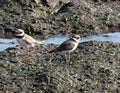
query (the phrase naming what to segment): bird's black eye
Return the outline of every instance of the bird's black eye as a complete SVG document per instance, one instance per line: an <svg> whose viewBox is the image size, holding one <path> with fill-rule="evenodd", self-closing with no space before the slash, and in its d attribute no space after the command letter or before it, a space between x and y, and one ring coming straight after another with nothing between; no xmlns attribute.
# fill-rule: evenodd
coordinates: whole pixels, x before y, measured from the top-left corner
<svg viewBox="0 0 120 93"><path fill-rule="evenodd" d="M76 39L79 39L79 37L76 37Z"/></svg>
<svg viewBox="0 0 120 93"><path fill-rule="evenodd" d="M22 32L15 32L15 34L22 34Z"/></svg>

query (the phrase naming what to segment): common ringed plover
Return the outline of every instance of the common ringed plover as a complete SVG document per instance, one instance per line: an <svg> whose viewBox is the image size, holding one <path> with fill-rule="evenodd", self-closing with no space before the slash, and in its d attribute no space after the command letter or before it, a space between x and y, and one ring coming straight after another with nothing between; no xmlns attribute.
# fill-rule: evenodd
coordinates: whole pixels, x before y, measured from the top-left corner
<svg viewBox="0 0 120 93"><path fill-rule="evenodd" d="M66 41L63 42L60 46L53 50L48 53L54 53L52 52L57 53L61 55L62 54L63 55L64 54L66 62L70 62L70 53L74 51L77 47L79 43L80 39L80 36L76 34L73 34L71 38Z"/></svg>
<svg viewBox="0 0 120 93"><path fill-rule="evenodd" d="M20 45L21 46L27 48L27 50L25 54L27 58L29 55L29 51L30 53L29 47L33 47L38 44L43 44L44 41L38 41L33 38L29 35L25 33L23 29L17 29L15 32L16 39L17 41Z"/></svg>

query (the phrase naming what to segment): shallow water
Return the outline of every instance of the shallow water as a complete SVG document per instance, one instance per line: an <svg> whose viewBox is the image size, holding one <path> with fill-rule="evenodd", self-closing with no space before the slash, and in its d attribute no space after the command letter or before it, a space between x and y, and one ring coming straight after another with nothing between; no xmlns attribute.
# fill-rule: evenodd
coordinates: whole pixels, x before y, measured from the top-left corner
<svg viewBox="0 0 120 93"><path fill-rule="evenodd" d="M10 47L16 47L17 43L15 39L0 39L0 51L4 51L6 49ZM14 45L13 42L16 42Z"/></svg>
<svg viewBox="0 0 120 93"><path fill-rule="evenodd" d="M113 33L104 34L89 36L84 38L84 37L81 38L80 43L85 42L94 41L92 40L103 41L110 41L120 43L120 32L117 32ZM10 47L16 47L17 43L18 44L15 39L0 39L0 51L4 51L6 49ZM49 38L45 40L45 44L60 44L64 41L68 39L68 37L66 36L57 35L59 36L54 36ZM13 44L14 41L15 44Z"/></svg>
<svg viewBox="0 0 120 93"><path fill-rule="evenodd" d="M86 42L95 40L100 41L109 41L113 42L120 43L120 32L116 32L112 33L104 34L97 35L89 36L85 38L82 38L81 42Z"/></svg>
<svg viewBox="0 0 120 93"><path fill-rule="evenodd" d="M117 32L113 33L104 34L89 36L84 38L84 37L81 38L80 43L85 42L94 41L92 40L103 41L110 41L120 43L120 32ZM68 37L66 36L56 36L49 38L45 40L45 43L48 44L52 43L55 44L60 44L64 41L68 39Z"/></svg>

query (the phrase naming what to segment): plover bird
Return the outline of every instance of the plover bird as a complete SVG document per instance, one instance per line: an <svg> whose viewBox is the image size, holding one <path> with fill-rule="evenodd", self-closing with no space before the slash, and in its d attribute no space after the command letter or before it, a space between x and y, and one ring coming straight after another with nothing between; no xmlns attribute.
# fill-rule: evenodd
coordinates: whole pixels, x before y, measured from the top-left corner
<svg viewBox="0 0 120 93"><path fill-rule="evenodd" d="M70 62L70 53L74 51L77 47L79 43L80 39L80 36L76 34L73 34L71 38L66 41L63 42L60 46L53 50L48 53L50 53L55 52L53 53L57 53L61 55L61 54L65 56L65 58L66 62Z"/></svg>
<svg viewBox="0 0 120 93"><path fill-rule="evenodd" d="M27 34L25 33L23 29L17 29L15 32L16 39L20 46L22 46L22 47L27 49L26 53L25 54L27 58L29 55L29 51L30 53L29 47L33 47L38 44L43 44L44 41L38 41L33 38Z"/></svg>

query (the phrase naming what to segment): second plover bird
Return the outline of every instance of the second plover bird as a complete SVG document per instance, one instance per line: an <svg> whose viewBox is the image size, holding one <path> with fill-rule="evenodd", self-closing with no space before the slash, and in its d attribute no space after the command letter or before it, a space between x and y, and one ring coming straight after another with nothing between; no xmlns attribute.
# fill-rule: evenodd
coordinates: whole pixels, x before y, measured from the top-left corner
<svg viewBox="0 0 120 93"><path fill-rule="evenodd" d="M27 58L29 55L29 51L30 53L29 47L33 47L38 44L43 44L44 41L38 41L33 38L29 35L25 33L23 29L17 29L15 32L16 39L17 41L20 45L21 46L24 48L27 48L27 50L25 54Z"/></svg>
<svg viewBox="0 0 120 93"><path fill-rule="evenodd" d="M57 53L61 55L62 54L63 55L64 54L66 62L70 62L70 53L74 51L77 47L79 43L80 40L80 36L76 34L73 34L71 38L66 41L63 42L60 46L53 50L48 53L50 53L55 52L53 53Z"/></svg>

